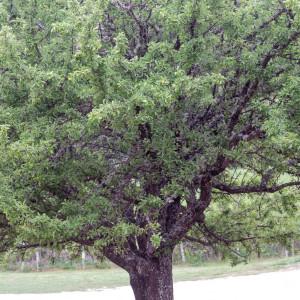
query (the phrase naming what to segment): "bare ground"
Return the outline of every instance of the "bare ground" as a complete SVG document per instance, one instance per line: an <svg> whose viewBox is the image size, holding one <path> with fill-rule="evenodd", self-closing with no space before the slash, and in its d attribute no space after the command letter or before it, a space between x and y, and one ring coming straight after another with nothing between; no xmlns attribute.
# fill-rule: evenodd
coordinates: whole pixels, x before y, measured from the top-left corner
<svg viewBox="0 0 300 300"><path fill-rule="evenodd" d="M300 291L299 287L300 279L300 268L292 267L292 268L281 271L260 274L256 275L236 276L206 280L179 282L174 285L175 291L175 300L197 300L201 299L210 300L263 300L280 300L291 299L300 300ZM49 294L6 294L0 295L1 300L69 300L67 299L78 300L84 299L91 300L134 300L133 294L130 287L119 287L121 288L81 292L76 292Z"/></svg>

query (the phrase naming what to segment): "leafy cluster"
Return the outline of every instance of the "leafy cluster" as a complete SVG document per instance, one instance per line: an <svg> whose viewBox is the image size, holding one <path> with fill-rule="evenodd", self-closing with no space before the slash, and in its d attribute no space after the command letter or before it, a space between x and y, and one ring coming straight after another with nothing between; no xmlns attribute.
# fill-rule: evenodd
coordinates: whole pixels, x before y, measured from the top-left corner
<svg viewBox="0 0 300 300"><path fill-rule="evenodd" d="M150 259L173 249L177 242L189 235L211 242L230 243L261 237L269 239L296 232L298 227L282 230L296 208L300 157L299 67L300 9L297 1L262 0L258 1L205 0L201 1L158 0L154 1L86 1L2 0L0 4L0 167L0 212L0 220L6 236L12 236L16 244L23 247L38 244L75 242L98 247L119 264L124 255ZM292 188L291 192L273 197L262 195L279 191L284 188Z"/></svg>

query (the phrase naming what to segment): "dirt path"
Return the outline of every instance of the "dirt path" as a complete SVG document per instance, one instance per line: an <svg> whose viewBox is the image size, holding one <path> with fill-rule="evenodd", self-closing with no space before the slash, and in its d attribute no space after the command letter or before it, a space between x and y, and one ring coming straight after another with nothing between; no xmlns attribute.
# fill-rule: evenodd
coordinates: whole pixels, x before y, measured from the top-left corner
<svg viewBox="0 0 300 300"><path fill-rule="evenodd" d="M214 279L175 283L175 300L198 300L202 299L209 300L270 300L283 300L287 299L292 300L296 300L300 299L300 269L295 270L291 270L259 274L260 275L238 276ZM0 300L83 300L135 300L130 287L123 287L119 288L99 291L75 292L51 294L0 295Z"/></svg>

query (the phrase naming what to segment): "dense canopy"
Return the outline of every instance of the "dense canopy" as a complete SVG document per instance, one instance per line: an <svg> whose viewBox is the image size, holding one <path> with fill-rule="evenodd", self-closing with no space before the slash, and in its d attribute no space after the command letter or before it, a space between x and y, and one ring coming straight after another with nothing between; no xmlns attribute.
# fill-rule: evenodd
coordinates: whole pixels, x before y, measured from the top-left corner
<svg viewBox="0 0 300 300"><path fill-rule="evenodd" d="M247 241L261 237L268 239L289 237L299 229L292 216L296 214L299 182L300 116L300 6L298 0L146 0L112 0L100 1L84 0L54 1L34 0L1 0L0 5L0 169L0 233L6 240L3 246L29 247L33 245L55 245L70 242L94 246L106 256L129 272L136 299L172 299L171 253L179 241L186 238L205 244L220 243L227 247L233 242L241 242L247 249Z"/></svg>

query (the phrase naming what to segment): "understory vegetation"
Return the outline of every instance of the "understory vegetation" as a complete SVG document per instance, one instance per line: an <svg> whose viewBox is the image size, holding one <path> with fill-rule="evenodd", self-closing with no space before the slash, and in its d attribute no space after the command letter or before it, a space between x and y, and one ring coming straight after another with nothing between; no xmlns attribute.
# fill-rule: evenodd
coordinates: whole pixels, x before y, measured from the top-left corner
<svg viewBox="0 0 300 300"><path fill-rule="evenodd" d="M17 294L36 293L51 293L71 291L83 291L106 288L111 288L121 286L129 285L129 276L125 271L110 264L110 268L101 270L97 269L79 270L53 270L50 272L31 272L27 273L21 272L0 272L0 294L11 293ZM300 262L300 256L285 258L266 258L258 260L254 259L247 264L240 264L234 267L227 262L205 262L198 265L179 265L174 267L174 281L185 281L207 279L230 276L257 274L263 272L270 272L289 268L299 268Z"/></svg>

